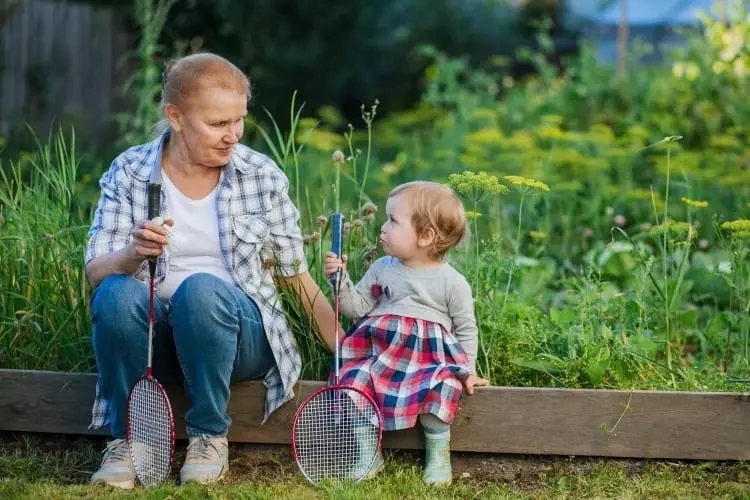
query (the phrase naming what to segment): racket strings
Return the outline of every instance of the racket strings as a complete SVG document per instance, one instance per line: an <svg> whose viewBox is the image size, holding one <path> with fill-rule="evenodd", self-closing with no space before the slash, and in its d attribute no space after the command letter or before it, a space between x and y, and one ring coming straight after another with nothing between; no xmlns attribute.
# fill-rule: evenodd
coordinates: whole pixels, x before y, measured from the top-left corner
<svg viewBox="0 0 750 500"><path fill-rule="evenodd" d="M156 381L143 378L134 386L129 407L129 428L133 466L139 479L144 485L159 484L168 476L171 467L172 447L171 417L165 396Z"/></svg>
<svg viewBox="0 0 750 500"><path fill-rule="evenodd" d="M312 481L316 483L326 478L334 480L360 480L367 474L375 460L379 447L379 420L377 410L370 400L357 391L344 388L333 388L319 393L308 401L299 413L295 428L295 446L299 465L303 473Z"/></svg>

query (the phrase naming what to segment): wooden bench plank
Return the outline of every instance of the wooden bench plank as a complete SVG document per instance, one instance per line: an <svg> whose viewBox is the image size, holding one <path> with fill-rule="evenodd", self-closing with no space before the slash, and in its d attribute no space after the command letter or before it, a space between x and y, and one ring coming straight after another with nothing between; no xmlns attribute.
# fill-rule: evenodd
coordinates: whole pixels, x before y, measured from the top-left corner
<svg viewBox="0 0 750 500"><path fill-rule="evenodd" d="M452 427L452 450L461 451L553 455L727 460L750 459L750 396L746 393L713 393L497 387L478 388L473 396L464 396L456 421ZM96 375L35 371L0 370L0 430L12 431L107 435L106 430L92 431L88 429ZM289 445L291 424L297 405L316 389L322 386L322 382L304 381L297 385L295 399L274 413L265 425L260 425L265 390L261 382L244 382L233 385L229 413L233 421L229 436L230 441ZM423 449L423 437L417 429L385 433L384 448ZM168 387L176 417L178 437L185 438L183 418L186 402L180 387Z"/></svg>

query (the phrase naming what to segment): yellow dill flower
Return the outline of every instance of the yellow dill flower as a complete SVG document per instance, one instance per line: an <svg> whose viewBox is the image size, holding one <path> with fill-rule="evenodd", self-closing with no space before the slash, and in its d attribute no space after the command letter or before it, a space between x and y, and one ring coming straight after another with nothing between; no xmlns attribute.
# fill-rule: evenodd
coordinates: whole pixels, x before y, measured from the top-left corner
<svg viewBox="0 0 750 500"><path fill-rule="evenodd" d="M483 158L482 156L474 152L469 153L471 154L465 154L460 156L460 161L466 166L471 168L480 169L489 168L492 166L492 162Z"/></svg>
<svg viewBox="0 0 750 500"><path fill-rule="evenodd" d="M559 147L552 154L552 162L559 166L570 165L576 165L585 161L585 157L582 156L578 150L570 147Z"/></svg>
<svg viewBox="0 0 750 500"><path fill-rule="evenodd" d="M525 178L520 176L505 176L505 179L514 184L519 185L523 184Z"/></svg>
<svg viewBox="0 0 750 500"><path fill-rule="evenodd" d="M697 201L690 199L686 197L681 197L681 201L689 206L697 208L704 208L708 206L710 204L706 201Z"/></svg>
<svg viewBox="0 0 750 500"><path fill-rule="evenodd" d="M509 182L514 185L521 186L525 186L545 191L550 191L549 187L543 182L532 179L519 176L505 176L504 178Z"/></svg>
<svg viewBox="0 0 750 500"><path fill-rule="evenodd" d="M483 171L476 173L469 170L459 174L450 174L448 180L448 184L454 189L463 194L472 194L483 193L490 194L507 192L507 187L502 184L496 176L490 175Z"/></svg>
<svg viewBox="0 0 750 500"><path fill-rule="evenodd" d="M300 130L298 134L297 140L300 144L304 144L314 149L327 152L339 148L345 144L344 137L333 132L323 129L308 129L306 130Z"/></svg>
<svg viewBox="0 0 750 500"><path fill-rule="evenodd" d="M648 130L643 127L639 125L635 125L630 127L626 130L626 135L632 137L643 139L648 138L649 134Z"/></svg>
<svg viewBox="0 0 750 500"><path fill-rule="evenodd" d="M531 132L525 131L517 131L512 134L512 140L508 143L513 145L514 149L532 149L536 147L535 141L533 136Z"/></svg>
<svg viewBox="0 0 750 500"><path fill-rule="evenodd" d="M726 149L734 149L740 147L740 142L736 137L725 134L720 135L716 135L709 138L709 145L712 147Z"/></svg>
<svg viewBox="0 0 750 500"><path fill-rule="evenodd" d="M483 128L467 136L467 142L472 143L476 143L485 145L489 145L498 143L503 137L502 133L499 129L495 128Z"/></svg>
<svg viewBox="0 0 750 500"><path fill-rule="evenodd" d="M543 138L550 139L561 139L565 137L565 133L561 129L556 126L545 126L540 128L539 132L539 136Z"/></svg>
<svg viewBox="0 0 750 500"><path fill-rule="evenodd" d="M465 214L466 218L469 219L473 219L481 217L482 215L481 213L472 211L466 211Z"/></svg>
<svg viewBox="0 0 750 500"><path fill-rule="evenodd" d="M686 222L666 222L668 223L663 223L653 226L649 229L649 233L653 235L659 235L667 232L675 235L682 234L692 237L695 232L695 228L690 224Z"/></svg>
<svg viewBox="0 0 750 500"><path fill-rule="evenodd" d="M537 241L541 241L547 238L547 233L542 231L531 230L528 235L533 239Z"/></svg>
<svg viewBox="0 0 750 500"><path fill-rule="evenodd" d="M723 229L726 229L733 232L750 231L750 220L744 219L739 219L737 220L724 222L719 226Z"/></svg>
<svg viewBox="0 0 750 500"><path fill-rule="evenodd" d="M595 142L607 144L613 142L615 138L614 132L612 130L608 125L598 123L591 126L588 132L589 138Z"/></svg>

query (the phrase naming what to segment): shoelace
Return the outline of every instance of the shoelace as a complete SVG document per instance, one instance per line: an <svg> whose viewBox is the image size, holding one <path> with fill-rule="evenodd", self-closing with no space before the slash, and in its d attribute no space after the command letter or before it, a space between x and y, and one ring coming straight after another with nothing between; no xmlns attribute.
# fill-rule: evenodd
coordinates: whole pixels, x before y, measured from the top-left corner
<svg viewBox="0 0 750 500"><path fill-rule="evenodd" d="M205 459L207 460L212 458L211 448L217 455L219 450L217 448L214 443L211 442L209 436L201 435L188 446L188 455L195 458Z"/></svg>
<svg viewBox="0 0 750 500"><path fill-rule="evenodd" d="M110 443L107 447L105 452L104 461L106 463L111 462L122 461L126 461L129 457L129 450L124 440L117 440Z"/></svg>

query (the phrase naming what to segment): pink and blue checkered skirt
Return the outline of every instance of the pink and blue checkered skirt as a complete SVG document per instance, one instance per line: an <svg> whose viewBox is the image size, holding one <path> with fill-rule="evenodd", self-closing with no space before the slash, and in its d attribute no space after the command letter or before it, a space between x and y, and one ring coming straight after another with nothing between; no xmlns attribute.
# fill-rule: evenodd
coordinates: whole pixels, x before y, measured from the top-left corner
<svg viewBox="0 0 750 500"><path fill-rule="evenodd" d="M339 380L341 384L353 386L372 396L382 412L385 430L395 430L413 427L419 414L431 413L449 425L454 420L463 389L462 381L469 376L467 356L454 335L440 324L420 319L391 315L365 317L351 329L343 340L341 348ZM328 382L333 381L333 371Z"/></svg>

